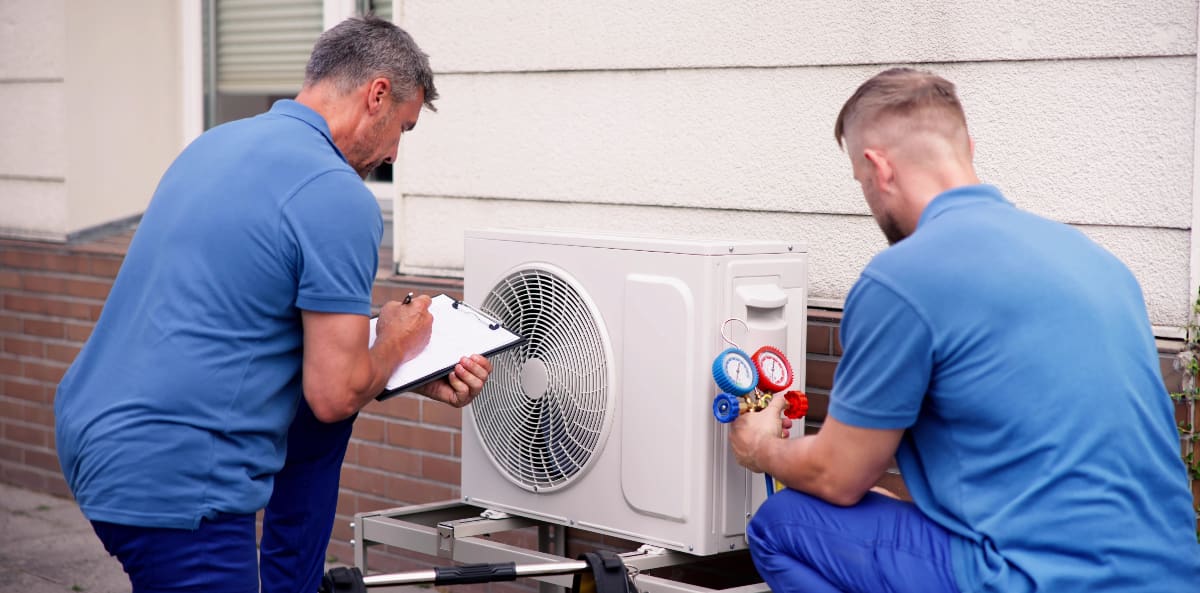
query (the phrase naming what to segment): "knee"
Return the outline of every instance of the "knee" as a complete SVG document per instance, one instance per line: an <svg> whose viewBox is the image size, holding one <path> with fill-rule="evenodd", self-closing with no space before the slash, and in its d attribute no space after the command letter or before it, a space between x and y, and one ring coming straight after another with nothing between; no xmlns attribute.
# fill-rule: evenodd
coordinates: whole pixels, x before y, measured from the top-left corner
<svg viewBox="0 0 1200 593"><path fill-rule="evenodd" d="M806 494L790 489L785 489L770 496L762 503L747 526L747 538L751 549L770 550L777 540L777 534L792 532L798 520L802 520L806 516L810 516L814 506L820 504L819 500Z"/></svg>

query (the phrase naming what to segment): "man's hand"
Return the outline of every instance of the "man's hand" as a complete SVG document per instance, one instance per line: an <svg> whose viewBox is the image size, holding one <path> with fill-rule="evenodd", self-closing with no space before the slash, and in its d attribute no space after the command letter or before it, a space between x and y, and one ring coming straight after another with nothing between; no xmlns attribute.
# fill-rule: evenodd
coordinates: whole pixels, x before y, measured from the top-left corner
<svg viewBox="0 0 1200 593"><path fill-rule="evenodd" d="M457 408L461 408L469 404L481 391L492 370L491 362L481 355L475 354L468 357L463 357L446 378L429 383L416 389L416 392L435 400L445 403Z"/></svg>
<svg viewBox="0 0 1200 593"><path fill-rule="evenodd" d="M765 460L763 456L764 444L772 440L787 438L793 421L781 416L786 403L785 398L780 395L773 397L767 408L757 412L747 412L741 415L732 423L729 438L732 450L738 463L753 472L764 473Z"/></svg>
<svg viewBox="0 0 1200 593"><path fill-rule="evenodd" d="M428 344L432 332L433 316L428 311L432 299L426 295L415 296L410 302L389 301L381 308L376 327L376 340L397 340L396 345L403 354L402 362L412 359Z"/></svg>

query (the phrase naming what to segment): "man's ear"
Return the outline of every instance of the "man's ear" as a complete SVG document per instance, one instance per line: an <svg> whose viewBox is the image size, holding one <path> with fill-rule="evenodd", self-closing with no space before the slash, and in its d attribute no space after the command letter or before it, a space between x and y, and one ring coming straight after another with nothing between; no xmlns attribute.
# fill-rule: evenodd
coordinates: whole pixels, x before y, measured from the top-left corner
<svg viewBox="0 0 1200 593"><path fill-rule="evenodd" d="M375 116L382 108L391 92L391 82L385 77L379 77L371 80L368 84L367 95L367 112Z"/></svg>
<svg viewBox="0 0 1200 593"><path fill-rule="evenodd" d="M894 180L895 170L890 161L883 153L875 149L868 148L863 150L863 157L875 168L876 174L873 176L878 190L883 190L890 186Z"/></svg>

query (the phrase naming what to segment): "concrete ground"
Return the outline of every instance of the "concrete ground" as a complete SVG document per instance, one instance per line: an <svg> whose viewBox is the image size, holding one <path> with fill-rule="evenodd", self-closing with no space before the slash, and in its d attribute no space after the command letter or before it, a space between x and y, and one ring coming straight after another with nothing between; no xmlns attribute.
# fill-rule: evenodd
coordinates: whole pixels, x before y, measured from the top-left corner
<svg viewBox="0 0 1200 593"><path fill-rule="evenodd" d="M130 589L129 583L118 561L107 554L88 522L73 501L0 483L0 591L30 593L127 593Z"/></svg>
<svg viewBox="0 0 1200 593"><path fill-rule="evenodd" d="M90 524L73 501L0 483L0 593L129 593L129 582L119 562L105 551ZM344 564L326 564L326 569Z"/></svg>

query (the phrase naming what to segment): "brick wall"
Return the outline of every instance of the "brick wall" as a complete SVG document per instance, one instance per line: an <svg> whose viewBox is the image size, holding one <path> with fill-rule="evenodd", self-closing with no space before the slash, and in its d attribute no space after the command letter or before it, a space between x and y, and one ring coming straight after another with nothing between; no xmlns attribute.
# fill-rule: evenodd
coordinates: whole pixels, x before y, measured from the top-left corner
<svg viewBox="0 0 1200 593"><path fill-rule="evenodd" d="M62 496L69 496L54 451L52 402L56 385L91 331L118 270L131 233L73 246L0 239L0 481ZM328 553L346 563L352 558L350 521L355 513L459 497L462 412L412 395L403 395L370 405L358 418L344 464L337 520ZM806 389L811 403L809 421L818 423L824 418L840 348L839 332L840 312L812 309L809 313ZM376 306L412 291L461 296L461 281L395 276L382 269L373 295ZM402 551L371 548L371 568L385 570L425 569L431 560ZM636 544L571 530L568 534L568 555L590 546L630 549ZM1162 373L1169 390L1178 392L1182 376L1172 363L1179 344L1162 343ZM537 533L528 530L507 536L509 543L534 546ZM1177 404L1178 420L1194 424L1196 419L1192 403ZM889 474L881 483L904 494L899 475ZM381 252L381 262L391 262L391 253ZM1193 487L1200 501L1199 483Z"/></svg>

